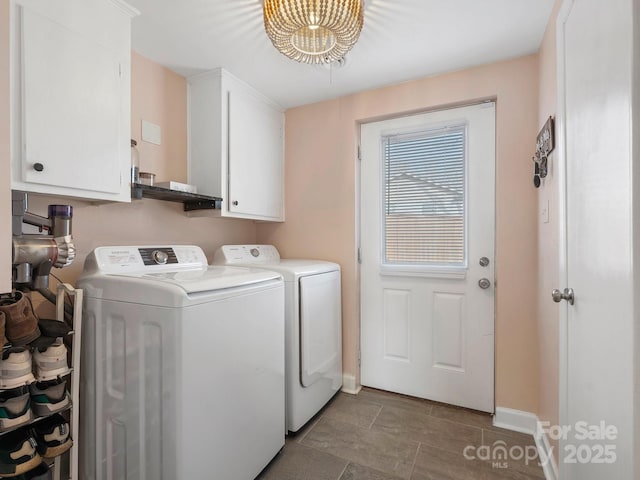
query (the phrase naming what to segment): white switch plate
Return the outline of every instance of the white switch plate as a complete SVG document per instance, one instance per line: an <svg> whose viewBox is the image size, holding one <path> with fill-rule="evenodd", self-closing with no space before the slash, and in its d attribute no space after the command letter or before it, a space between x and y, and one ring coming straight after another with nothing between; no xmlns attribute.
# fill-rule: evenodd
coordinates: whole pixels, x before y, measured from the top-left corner
<svg viewBox="0 0 640 480"><path fill-rule="evenodd" d="M542 222L546 224L549 223L549 209L550 207L549 200L547 200L541 211Z"/></svg>
<svg viewBox="0 0 640 480"><path fill-rule="evenodd" d="M142 140L153 144L160 145L161 143L161 127L145 120L142 120Z"/></svg>

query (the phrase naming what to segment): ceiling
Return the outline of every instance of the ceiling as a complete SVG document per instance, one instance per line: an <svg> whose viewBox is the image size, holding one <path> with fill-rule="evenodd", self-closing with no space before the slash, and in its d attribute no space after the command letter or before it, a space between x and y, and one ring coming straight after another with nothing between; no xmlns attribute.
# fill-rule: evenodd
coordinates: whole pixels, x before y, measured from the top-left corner
<svg viewBox="0 0 640 480"><path fill-rule="evenodd" d="M264 32L261 0L126 0L142 13L132 21L132 48L138 53L183 75L188 76L218 67L223 67L284 107L289 108L414 79L535 53L539 47L555 0L365 0L364 26L359 41L347 56L345 65L341 67L315 66L298 63L277 52Z"/></svg>

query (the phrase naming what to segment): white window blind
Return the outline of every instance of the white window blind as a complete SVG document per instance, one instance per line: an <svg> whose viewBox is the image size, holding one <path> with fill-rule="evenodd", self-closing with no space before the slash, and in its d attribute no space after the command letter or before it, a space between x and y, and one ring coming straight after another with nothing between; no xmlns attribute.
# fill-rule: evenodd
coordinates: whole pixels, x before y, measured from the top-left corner
<svg viewBox="0 0 640 480"><path fill-rule="evenodd" d="M385 196L384 201L384 241L385 263L399 265L406 264L438 267L443 266L466 266L465 249L465 151L465 125L427 132L386 136L381 139L383 143Z"/></svg>

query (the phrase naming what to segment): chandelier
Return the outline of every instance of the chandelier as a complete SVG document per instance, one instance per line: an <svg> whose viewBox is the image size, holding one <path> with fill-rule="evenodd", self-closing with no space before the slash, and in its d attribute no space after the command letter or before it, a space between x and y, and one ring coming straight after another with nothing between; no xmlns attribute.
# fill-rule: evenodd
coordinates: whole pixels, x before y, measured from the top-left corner
<svg viewBox="0 0 640 480"><path fill-rule="evenodd" d="M357 41L363 26L364 0L264 0L263 11L265 29L274 46L283 54L295 61L312 64L323 64L341 60Z"/></svg>

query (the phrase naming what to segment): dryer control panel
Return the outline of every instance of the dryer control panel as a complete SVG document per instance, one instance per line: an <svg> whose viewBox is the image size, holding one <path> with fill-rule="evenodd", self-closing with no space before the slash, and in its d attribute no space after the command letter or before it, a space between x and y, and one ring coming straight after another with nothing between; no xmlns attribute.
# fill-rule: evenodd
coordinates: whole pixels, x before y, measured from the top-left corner
<svg viewBox="0 0 640 480"><path fill-rule="evenodd" d="M215 264L239 265L246 264L276 264L280 262L280 256L278 251L274 245L224 245L215 252L214 259Z"/></svg>

